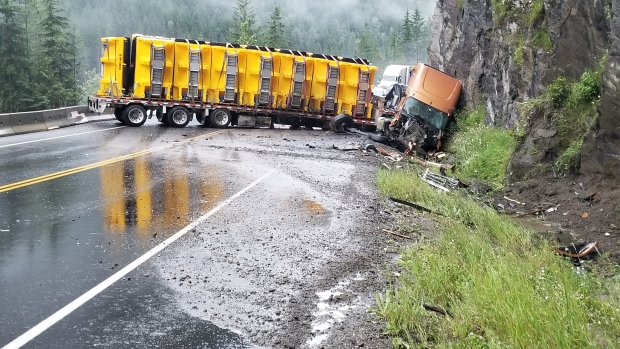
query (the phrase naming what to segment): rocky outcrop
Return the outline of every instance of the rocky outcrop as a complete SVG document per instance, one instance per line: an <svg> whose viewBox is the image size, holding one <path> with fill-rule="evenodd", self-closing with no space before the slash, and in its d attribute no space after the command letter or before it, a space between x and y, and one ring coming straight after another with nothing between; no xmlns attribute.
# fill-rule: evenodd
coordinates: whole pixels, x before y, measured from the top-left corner
<svg viewBox="0 0 620 349"><path fill-rule="evenodd" d="M474 109L482 106L486 107L486 122L491 125L513 129L521 128L524 137L509 166L512 181L537 175L539 164L553 163L566 146L555 138L557 131L543 110L530 109L524 114L523 103L541 95L547 85L560 76L576 81L584 71L597 68L608 47L609 53L605 74L604 93L599 110L598 122L585 139L582 172L613 175L606 170L612 163L620 164L620 117L616 117L620 103L618 99L620 59L618 43L620 0L597 0L593 1L573 0L545 0L542 9L533 16L532 1L520 0L506 0L507 11L501 15L494 13L489 1L467 0L439 0L432 21L433 38L429 50L430 64L455 76L463 82L462 105ZM542 45L534 39L537 35L548 38L550 46Z"/></svg>
<svg viewBox="0 0 620 349"><path fill-rule="evenodd" d="M610 23L610 43L605 67L603 75L603 92L598 111L599 116L592 129L585 138L581 166L581 173L590 176L597 176L610 177L620 182L620 53L620 0L614 0L612 4L612 11Z"/></svg>

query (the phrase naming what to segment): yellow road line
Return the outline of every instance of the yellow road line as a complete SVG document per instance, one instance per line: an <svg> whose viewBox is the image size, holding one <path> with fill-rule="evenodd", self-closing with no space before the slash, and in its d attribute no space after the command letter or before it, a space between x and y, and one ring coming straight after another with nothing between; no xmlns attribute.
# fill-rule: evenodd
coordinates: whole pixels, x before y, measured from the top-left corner
<svg viewBox="0 0 620 349"><path fill-rule="evenodd" d="M92 169L123 161L173 147L179 145L201 138L211 136L225 132L227 130L221 130L193 137L177 142L125 155L73 168L21 181L0 186L0 193L7 192L16 189L35 184L70 175Z"/></svg>

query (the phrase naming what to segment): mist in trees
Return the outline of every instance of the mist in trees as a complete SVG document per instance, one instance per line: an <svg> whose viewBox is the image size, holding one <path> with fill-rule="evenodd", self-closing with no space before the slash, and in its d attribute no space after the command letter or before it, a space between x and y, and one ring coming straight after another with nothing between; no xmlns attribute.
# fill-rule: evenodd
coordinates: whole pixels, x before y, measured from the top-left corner
<svg viewBox="0 0 620 349"><path fill-rule="evenodd" d="M388 3L368 0L303 0L297 1L265 0L211 0L199 2L191 0L177 0L173 2L157 0L0 0L0 84L11 87L0 89L0 111L22 111L60 106L82 102L85 94L92 93L100 66L100 38L105 37L128 37L135 33L159 36L258 45L340 56L365 58L381 68L389 64L413 64L426 59L430 35L429 19L435 6L435 1L415 0L394 0Z"/></svg>
<svg viewBox="0 0 620 349"><path fill-rule="evenodd" d="M78 87L78 78L81 58L78 47L80 42L68 18L64 16L64 4L57 0L0 0L0 87L0 112L15 112L60 107L77 104L79 96Z"/></svg>

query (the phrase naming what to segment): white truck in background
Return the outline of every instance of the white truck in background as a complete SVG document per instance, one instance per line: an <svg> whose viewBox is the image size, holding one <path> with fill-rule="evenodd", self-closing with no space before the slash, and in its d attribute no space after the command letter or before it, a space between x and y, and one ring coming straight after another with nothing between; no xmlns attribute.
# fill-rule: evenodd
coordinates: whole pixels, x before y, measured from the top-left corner
<svg viewBox="0 0 620 349"><path fill-rule="evenodd" d="M385 68L381 80L377 86L372 89L373 95L379 97L384 97L389 91L391 87L395 84L402 84L407 85L411 76L413 72L414 66L400 65L390 65Z"/></svg>

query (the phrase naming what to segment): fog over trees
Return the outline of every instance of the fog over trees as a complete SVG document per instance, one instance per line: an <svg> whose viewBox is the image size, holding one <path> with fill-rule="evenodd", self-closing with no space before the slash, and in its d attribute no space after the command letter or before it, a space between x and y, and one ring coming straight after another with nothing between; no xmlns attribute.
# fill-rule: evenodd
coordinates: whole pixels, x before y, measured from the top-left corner
<svg viewBox="0 0 620 349"><path fill-rule="evenodd" d="M308 0L286 1L264 0L213 0L201 1L179 0L172 1L150 0L0 0L0 84L13 88L0 91L0 112L69 105L83 99L95 87L99 69L100 37L130 36L135 33L168 37L262 45L341 56L366 58L380 67L390 64L412 64L426 60L426 50L430 37L429 21L436 1L414 0L373 1L367 0ZM45 99L32 100L34 89Z"/></svg>

